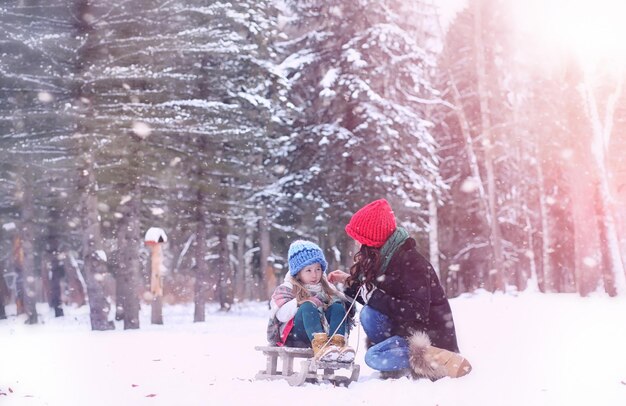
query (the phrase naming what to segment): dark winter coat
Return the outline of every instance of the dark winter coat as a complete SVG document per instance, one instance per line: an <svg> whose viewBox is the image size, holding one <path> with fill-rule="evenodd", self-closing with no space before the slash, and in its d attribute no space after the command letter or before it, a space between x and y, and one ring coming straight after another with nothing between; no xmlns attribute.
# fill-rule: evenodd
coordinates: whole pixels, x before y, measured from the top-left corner
<svg viewBox="0 0 626 406"><path fill-rule="evenodd" d="M454 324L450 306L447 298L432 265L416 250L416 241L412 238L408 238L394 253L384 274L376 278L374 282L376 288L369 299L367 305L389 317L393 322L392 334L407 337L418 331L427 332L433 346L459 352ZM357 284L353 284L344 291L348 296L355 297L358 290ZM364 304L361 297L357 297L357 301Z"/></svg>

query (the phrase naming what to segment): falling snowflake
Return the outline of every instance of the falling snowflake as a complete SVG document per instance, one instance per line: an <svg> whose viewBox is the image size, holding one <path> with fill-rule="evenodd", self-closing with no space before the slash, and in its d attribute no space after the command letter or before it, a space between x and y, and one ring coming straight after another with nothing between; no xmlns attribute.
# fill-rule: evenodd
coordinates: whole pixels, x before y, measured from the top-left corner
<svg viewBox="0 0 626 406"><path fill-rule="evenodd" d="M478 189L478 184L475 179L471 178L466 178L462 183L460 188L462 192L467 193L472 193Z"/></svg>
<svg viewBox="0 0 626 406"><path fill-rule="evenodd" d="M132 125L132 129L135 134L141 138L144 139L150 136L152 130L150 126L146 123L138 121L134 121Z"/></svg>
<svg viewBox="0 0 626 406"><path fill-rule="evenodd" d="M54 98L53 97L49 92L43 91L41 92L39 92L37 96L39 101L43 103L47 103L52 102Z"/></svg>
<svg viewBox="0 0 626 406"><path fill-rule="evenodd" d="M96 250L96 252L95 252L99 259L104 262L107 262L107 258L106 253L102 250Z"/></svg>

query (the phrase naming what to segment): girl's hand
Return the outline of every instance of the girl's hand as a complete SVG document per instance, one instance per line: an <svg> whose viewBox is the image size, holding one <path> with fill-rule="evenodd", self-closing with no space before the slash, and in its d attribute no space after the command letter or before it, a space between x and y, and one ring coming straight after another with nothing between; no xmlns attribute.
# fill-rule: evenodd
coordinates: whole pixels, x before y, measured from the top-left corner
<svg viewBox="0 0 626 406"><path fill-rule="evenodd" d="M336 270L331 272L330 272L327 277L328 281L335 284L340 283L345 283L347 279L349 276L349 274L340 270Z"/></svg>
<svg viewBox="0 0 626 406"><path fill-rule="evenodd" d="M305 302L311 302L315 307L320 308L324 308L324 305L322 301L318 298L314 296L305 300L298 304L300 305Z"/></svg>

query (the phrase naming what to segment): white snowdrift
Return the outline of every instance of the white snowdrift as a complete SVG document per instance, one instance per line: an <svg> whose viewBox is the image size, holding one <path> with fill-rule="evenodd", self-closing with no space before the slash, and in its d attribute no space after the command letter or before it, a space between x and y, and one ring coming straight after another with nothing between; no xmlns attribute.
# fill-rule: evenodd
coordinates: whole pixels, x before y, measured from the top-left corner
<svg viewBox="0 0 626 406"><path fill-rule="evenodd" d="M309 384L290 388L286 382L253 381L254 374L264 366L264 358L252 348L264 343L267 306L262 303L244 303L224 315L211 306L206 323L192 323L193 308L189 306L164 307L164 326L149 325L150 307L143 306L140 330L124 331L118 322L116 331L94 332L89 330L88 308L66 309L67 317L56 319L44 304L39 307L43 323L35 326L24 326L22 317L15 317L15 307L8 306L9 320L0 320L0 405L244 405L251 406L287 404L308 405L460 405L494 406L581 405L622 406L626 404L626 300L602 297L582 298L572 295L523 294L517 297L483 294L451 300L462 352L472 361L474 369L469 376L456 380L446 379L438 381L383 380L363 363L363 335L354 331L350 340L354 346L360 341L357 358L362 368L360 380L347 388Z"/></svg>

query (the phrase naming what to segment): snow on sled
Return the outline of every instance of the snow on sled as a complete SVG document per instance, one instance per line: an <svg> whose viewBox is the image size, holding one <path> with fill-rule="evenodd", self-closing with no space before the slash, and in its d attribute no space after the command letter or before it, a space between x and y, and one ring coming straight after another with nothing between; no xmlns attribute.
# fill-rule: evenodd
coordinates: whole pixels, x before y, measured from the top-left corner
<svg viewBox="0 0 626 406"><path fill-rule="evenodd" d="M314 359L312 349L308 348L281 347L267 346L257 346L255 349L262 352L266 357L266 369L260 371L256 374L255 379L260 380L277 380L282 379L287 380L291 386L301 386L306 380L319 381L327 380L337 385L342 385L347 387L351 382L358 380L360 370L360 366L354 363L328 362L321 362ZM336 370L348 369L349 376L335 375ZM301 358L299 371L294 371L294 359ZM281 371L278 370L278 358L281 358Z"/></svg>

